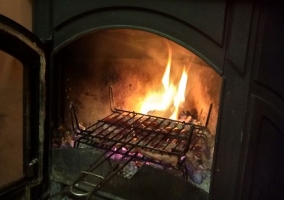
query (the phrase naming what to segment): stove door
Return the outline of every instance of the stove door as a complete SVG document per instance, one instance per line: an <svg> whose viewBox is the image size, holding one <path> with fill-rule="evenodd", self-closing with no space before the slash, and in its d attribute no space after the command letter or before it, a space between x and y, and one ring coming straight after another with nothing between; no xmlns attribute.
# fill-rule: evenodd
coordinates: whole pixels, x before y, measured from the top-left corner
<svg viewBox="0 0 284 200"><path fill-rule="evenodd" d="M0 16L0 164L0 199L10 198L11 199L29 199L30 189L40 184L43 178L43 150L44 130L45 108L45 55L39 40L30 32L18 24L1 15Z"/></svg>

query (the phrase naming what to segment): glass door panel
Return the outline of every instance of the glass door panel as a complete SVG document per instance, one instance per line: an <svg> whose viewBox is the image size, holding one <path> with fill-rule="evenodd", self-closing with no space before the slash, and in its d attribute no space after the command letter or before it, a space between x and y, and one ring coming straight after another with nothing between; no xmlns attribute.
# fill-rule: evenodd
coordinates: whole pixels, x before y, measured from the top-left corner
<svg viewBox="0 0 284 200"><path fill-rule="evenodd" d="M23 94L24 96L23 87L23 66L21 62L7 53L0 51L0 164L0 187L21 179L24 175L23 162Z"/></svg>

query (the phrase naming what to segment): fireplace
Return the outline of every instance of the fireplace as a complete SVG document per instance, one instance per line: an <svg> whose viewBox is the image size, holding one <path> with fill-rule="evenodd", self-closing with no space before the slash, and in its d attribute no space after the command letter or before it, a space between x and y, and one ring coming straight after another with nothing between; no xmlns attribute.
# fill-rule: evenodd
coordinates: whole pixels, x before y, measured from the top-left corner
<svg viewBox="0 0 284 200"><path fill-rule="evenodd" d="M153 167L175 171L208 193L210 186L211 169L212 165L222 79L211 67L187 49L163 37L145 31L130 29L105 29L93 32L74 41L55 54L55 65L60 66L62 75L60 89L61 98L62 121L58 131L53 135L53 148L64 148L74 146L80 148L93 148L102 151L105 156L101 158L99 164L88 171L93 171L111 160L119 160L115 166L122 165L115 171L118 173L126 168L129 163L136 166L138 171L142 164L147 164ZM111 171L109 175L103 177L111 177L116 174ZM112 179L103 180L101 184L105 184Z"/></svg>
<svg viewBox="0 0 284 200"><path fill-rule="evenodd" d="M281 52L283 44L283 30L280 25L283 18L281 3L224 1L211 2L207 1L177 1L133 2L115 1L99 2L83 1L79 4L75 1L35 1L34 6L34 32L45 46L46 70L43 60L43 53L34 44L23 39L21 34L7 37L7 33L15 33L5 25L13 22L1 21L1 35L9 38L0 45L2 50L16 57L26 67L40 65L39 70L29 67L27 72L32 79L25 85L32 100L24 104L27 114L31 128L24 127L25 133L30 136L30 130L41 133L35 137L28 137L29 146L24 144L24 148L33 147L24 162L22 181L3 187L3 197L9 197L14 194L32 199L61 199L67 196L73 199L87 198L92 199L239 199L280 199L284 196L280 187L283 183L283 148L281 144L283 140L283 76ZM157 104L162 106L163 94L171 86L173 95L165 99L170 101L166 110L151 108L145 111L141 108L150 96L156 93L161 95ZM32 47L33 51L28 51L26 47L18 54L7 41L14 42L15 38L28 43L27 47ZM109 168L113 173L108 181L101 181ZM29 52L33 53L31 57L24 55ZM180 103L177 107L174 100Z"/></svg>

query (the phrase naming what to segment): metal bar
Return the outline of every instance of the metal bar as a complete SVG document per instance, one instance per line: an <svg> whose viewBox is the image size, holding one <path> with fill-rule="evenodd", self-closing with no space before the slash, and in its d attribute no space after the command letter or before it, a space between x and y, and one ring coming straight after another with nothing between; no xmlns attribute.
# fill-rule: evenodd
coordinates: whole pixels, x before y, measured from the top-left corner
<svg viewBox="0 0 284 200"><path fill-rule="evenodd" d="M206 128L209 122L210 117L213 105L211 102L209 109L206 121L205 126Z"/></svg>

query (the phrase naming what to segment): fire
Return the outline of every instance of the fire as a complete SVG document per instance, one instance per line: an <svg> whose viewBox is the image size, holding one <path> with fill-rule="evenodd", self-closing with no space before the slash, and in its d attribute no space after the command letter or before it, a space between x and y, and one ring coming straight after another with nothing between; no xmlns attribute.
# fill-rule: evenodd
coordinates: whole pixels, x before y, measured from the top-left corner
<svg viewBox="0 0 284 200"><path fill-rule="evenodd" d="M182 75L183 76L181 76L178 87L174 85L174 83L170 81L170 73L172 58L172 53L170 49L169 52L169 56L165 72L162 79L162 83L164 88L164 90L160 92L152 92L147 96L142 104L140 112L144 114L146 114L150 112L151 111L170 111L174 110L170 116L171 117L167 116L171 119L178 119L178 112L181 102L182 104L185 100L185 95L187 80L187 75L184 69Z"/></svg>
<svg viewBox="0 0 284 200"><path fill-rule="evenodd" d="M174 99L174 105L175 109L173 114L170 117L170 119L178 119L178 111L180 104L184 102L185 100L185 95L187 79L187 75L184 69L180 80L180 81L177 93Z"/></svg>

